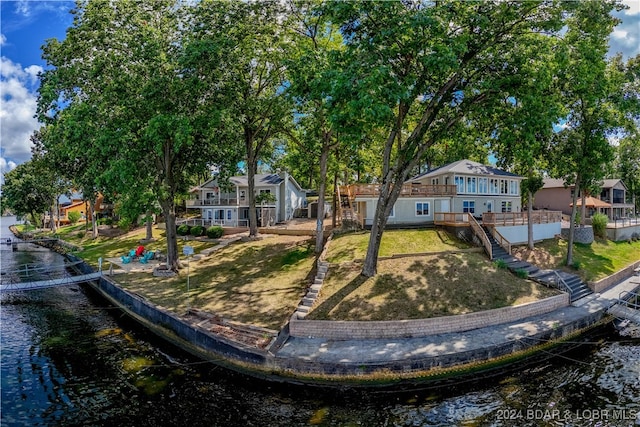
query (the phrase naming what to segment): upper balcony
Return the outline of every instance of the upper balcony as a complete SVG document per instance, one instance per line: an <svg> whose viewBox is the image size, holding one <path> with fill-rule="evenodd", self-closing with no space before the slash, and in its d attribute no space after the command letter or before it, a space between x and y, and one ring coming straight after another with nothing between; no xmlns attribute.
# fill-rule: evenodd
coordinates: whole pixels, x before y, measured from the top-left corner
<svg viewBox="0 0 640 427"><path fill-rule="evenodd" d="M454 185L439 185L417 184L403 184L399 197L421 197L444 196L455 196L457 193L457 187ZM380 184L354 184L346 186L341 186L340 191L343 195L348 194L352 197L362 196L363 197L371 196L376 197L380 194Z"/></svg>
<svg viewBox="0 0 640 427"><path fill-rule="evenodd" d="M190 199L186 200L186 207L189 208L214 207L224 207L228 206L241 207L249 207L249 201L247 197L215 197L217 198L203 199ZM275 206L275 203L265 203L264 206L267 207L271 207ZM259 203L256 207L260 207Z"/></svg>

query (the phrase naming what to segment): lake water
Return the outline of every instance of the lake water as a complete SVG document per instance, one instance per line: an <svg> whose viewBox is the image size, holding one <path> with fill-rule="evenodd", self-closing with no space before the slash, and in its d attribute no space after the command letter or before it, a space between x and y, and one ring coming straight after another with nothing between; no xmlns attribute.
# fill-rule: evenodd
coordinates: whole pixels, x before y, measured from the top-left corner
<svg viewBox="0 0 640 427"><path fill-rule="evenodd" d="M0 295L0 332L1 426L307 426L447 426L458 425L481 426L640 426L640 340L618 336L613 330L606 330L577 351L536 363L520 370L475 383L455 384L435 389L404 389L392 393L356 390L347 387L330 390L267 383L225 370L191 356L150 334L81 285ZM62 256L47 252L14 252L3 249L0 253L0 269L7 272L13 266L31 262L62 263ZM2 217L0 237L12 237L7 228L16 218Z"/></svg>

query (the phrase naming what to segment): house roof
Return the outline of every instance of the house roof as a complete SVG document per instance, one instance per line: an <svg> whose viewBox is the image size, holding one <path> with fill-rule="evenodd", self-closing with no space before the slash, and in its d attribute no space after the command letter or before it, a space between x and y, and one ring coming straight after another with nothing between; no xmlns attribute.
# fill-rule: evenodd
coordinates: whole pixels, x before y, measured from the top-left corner
<svg viewBox="0 0 640 427"><path fill-rule="evenodd" d="M543 189L550 188L564 188L565 186L565 179L545 178L543 180ZM566 187L573 187L573 185L570 185Z"/></svg>
<svg viewBox="0 0 640 427"><path fill-rule="evenodd" d="M466 159L464 159L446 165L413 178L409 181L414 181L429 177L441 175L447 173L452 173L474 175L492 175L496 176L519 177L518 175L490 166L486 165Z"/></svg>
<svg viewBox="0 0 640 427"><path fill-rule="evenodd" d="M561 188L565 187L564 179L545 178L543 181L544 183L543 188ZM626 189L626 187L621 179L603 179L601 186L603 188L612 188L620 182ZM572 184L567 186L567 188L572 188L575 186Z"/></svg>
<svg viewBox="0 0 640 427"><path fill-rule="evenodd" d="M285 179L281 174L256 174L254 177L254 184L256 187L281 184ZM245 174L244 176L234 176L229 179L230 183L239 187L248 187L248 178ZM202 185L198 187L194 187L191 191L197 191L202 188L212 188L218 186L218 182L217 177L213 177ZM303 190L291 175L286 174L289 180L300 190Z"/></svg>
<svg viewBox="0 0 640 427"><path fill-rule="evenodd" d="M615 187L620 182L625 189L627 188L623 181L620 179L605 179L602 184L602 188L611 188Z"/></svg>

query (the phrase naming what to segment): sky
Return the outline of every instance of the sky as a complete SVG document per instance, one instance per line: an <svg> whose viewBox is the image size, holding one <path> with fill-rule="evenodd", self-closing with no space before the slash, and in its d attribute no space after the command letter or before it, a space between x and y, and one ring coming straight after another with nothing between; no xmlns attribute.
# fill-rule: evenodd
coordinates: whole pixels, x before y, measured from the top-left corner
<svg viewBox="0 0 640 427"><path fill-rule="evenodd" d="M41 126L35 118L38 81L37 75L46 67L41 48L47 39L54 38L61 40L65 38L66 30L73 23L73 16L68 12L74 8L74 2L59 0L39 1L35 0L0 0L0 98L0 185L5 173L31 158L31 146L30 135ZM615 15L623 21L615 29L610 38L610 55L620 51L625 59L640 54L640 0L622 0L630 8Z"/></svg>

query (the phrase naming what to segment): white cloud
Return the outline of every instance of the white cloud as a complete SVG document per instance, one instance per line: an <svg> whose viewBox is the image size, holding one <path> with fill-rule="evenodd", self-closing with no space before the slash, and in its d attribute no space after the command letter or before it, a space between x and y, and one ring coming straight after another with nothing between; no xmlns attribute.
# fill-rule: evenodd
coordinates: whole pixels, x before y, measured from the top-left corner
<svg viewBox="0 0 640 427"><path fill-rule="evenodd" d="M621 20L621 23L616 26L610 37L610 54L622 53L624 60L640 54L640 0L626 0L622 2L630 8L619 12L613 13L613 15Z"/></svg>
<svg viewBox="0 0 640 427"><path fill-rule="evenodd" d="M0 33L0 46L4 46L6 43L6 37L5 35Z"/></svg>
<svg viewBox="0 0 640 427"><path fill-rule="evenodd" d="M640 0L624 0L621 2L630 8L625 11L626 16L627 15L635 15L640 14Z"/></svg>
<svg viewBox="0 0 640 427"><path fill-rule="evenodd" d="M37 98L35 92L37 85L37 75L43 68L34 65L24 68L5 57L0 57L0 97L2 101L0 108L0 166L2 166L2 172L10 170L16 165L29 160L31 156L31 145L30 137L35 129L39 129L40 125L35 117Z"/></svg>

